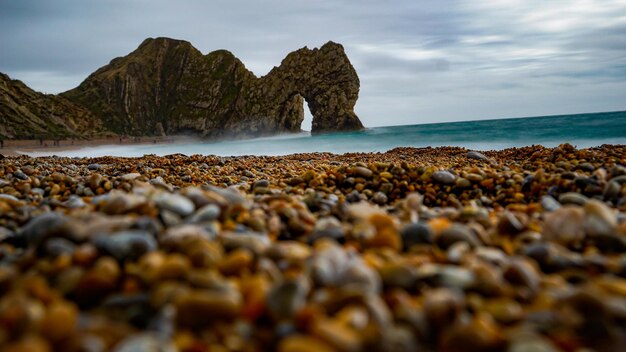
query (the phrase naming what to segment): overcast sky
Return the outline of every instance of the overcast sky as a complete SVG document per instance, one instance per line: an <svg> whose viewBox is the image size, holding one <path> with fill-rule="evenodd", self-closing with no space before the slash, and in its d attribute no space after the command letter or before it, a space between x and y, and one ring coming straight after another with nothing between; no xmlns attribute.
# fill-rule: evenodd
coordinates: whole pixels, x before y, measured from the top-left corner
<svg viewBox="0 0 626 352"><path fill-rule="evenodd" d="M404 0L386 1L364 0L323 0L309 1L287 0L210 0L107 0L0 0L0 70L38 90L55 94L76 87L87 75L116 57L128 54L146 38L164 36L187 40L204 53L223 48L233 52L257 75L264 75L291 51L304 46L317 47L330 40L342 43L361 79L361 91L356 111L366 126L373 126L605 111L626 110L626 0L492 0Z"/></svg>

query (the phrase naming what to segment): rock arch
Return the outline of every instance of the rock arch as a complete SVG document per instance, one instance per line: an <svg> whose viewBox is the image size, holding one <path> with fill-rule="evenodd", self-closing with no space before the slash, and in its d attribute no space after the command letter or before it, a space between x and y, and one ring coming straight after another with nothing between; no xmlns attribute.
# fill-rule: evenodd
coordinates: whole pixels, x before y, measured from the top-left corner
<svg viewBox="0 0 626 352"><path fill-rule="evenodd" d="M206 137L256 136L299 131L304 118L303 99L306 101L313 116L312 133L320 133L363 129L363 125L354 112L359 90L359 78L340 44L329 42L318 49L302 48L291 53L265 76L258 78L251 72L231 52L220 50L203 55L188 42L166 38L145 40L136 50L127 56L115 59L89 76L80 86L62 95L85 107L102 119L106 127L117 133L136 135L161 133L174 134L192 132Z"/></svg>

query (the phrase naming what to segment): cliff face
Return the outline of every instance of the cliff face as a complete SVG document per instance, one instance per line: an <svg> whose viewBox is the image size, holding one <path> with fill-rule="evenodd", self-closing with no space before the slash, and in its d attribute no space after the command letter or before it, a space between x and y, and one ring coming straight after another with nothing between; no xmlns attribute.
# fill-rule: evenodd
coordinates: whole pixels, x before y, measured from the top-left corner
<svg viewBox="0 0 626 352"><path fill-rule="evenodd" d="M0 139L37 139L82 137L87 135L103 132L101 120L87 109L75 104L60 96L42 94L31 89L20 81L10 79L7 75L0 73Z"/></svg>
<svg viewBox="0 0 626 352"><path fill-rule="evenodd" d="M266 76L258 78L228 51L222 50L203 55L188 42L164 38L145 40L137 50L124 57L115 59L91 75L78 87L61 95L77 104L85 107L101 118L108 129L120 134L143 135L191 133L209 137L254 136L299 131L304 114L303 101L307 102L313 116L312 133L363 129L362 125L353 110L359 92L359 80L341 45L330 42L318 49L311 50L304 48L291 53Z"/></svg>
<svg viewBox="0 0 626 352"><path fill-rule="evenodd" d="M124 57L115 59L92 74L76 88L56 96L35 92L22 83L0 73L0 138L10 139L88 137L96 134L111 133L130 135L194 134L206 137L248 137L299 131L304 117L303 102L307 102L313 116L312 133L363 129L363 125L353 111L359 93L359 79L341 45L330 42L318 49L303 48L289 54L278 67L274 67L266 76L258 78L251 72L230 52L221 50L204 55L186 41L163 38L145 40L135 51Z"/></svg>

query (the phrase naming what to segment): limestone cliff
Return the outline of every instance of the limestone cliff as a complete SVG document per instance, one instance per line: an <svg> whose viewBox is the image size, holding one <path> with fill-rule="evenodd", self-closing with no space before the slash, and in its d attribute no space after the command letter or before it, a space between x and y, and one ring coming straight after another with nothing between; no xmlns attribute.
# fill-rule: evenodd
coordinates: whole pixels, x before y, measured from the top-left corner
<svg viewBox="0 0 626 352"><path fill-rule="evenodd" d="M124 57L117 58L92 74L76 88L59 95L48 95L33 91L21 82L0 73L0 138L7 139L88 137L105 133L132 135L191 134L207 137L248 137L300 131L304 115L303 106L305 99L313 116L312 133L363 129L363 126L353 110L358 97L359 79L341 45L330 42L317 49L302 48L289 54L278 67L274 67L267 75L259 78L245 68L244 64L228 51L220 50L204 55L188 42L166 38L146 39L135 51Z"/></svg>
<svg viewBox="0 0 626 352"><path fill-rule="evenodd" d="M103 120L108 129L120 134L141 135L192 133L208 137L255 136L299 131L304 116L303 103L305 99L313 116L312 133L363 129L362 125L353 110L359 92L359 80L341 45L330 42L318 49L301 49L291 53L264 77L257 78L231 52L220 50L204 55L187 42L166 38L146 39L135 51L124 57L115 59L89 76L79 87L61 94L66 98L89 109Z"/></svg>
<svg viewBox="0 0 626 352"><path fill-rule="evenodd" d="M0 139L44 139L59 138L84 137L94 134L103 132L102 124L99 118L94 115L87 109L77 105L60 96L42 94L31 89L20 81L11 79L7 75L0 73Z"/></svg>

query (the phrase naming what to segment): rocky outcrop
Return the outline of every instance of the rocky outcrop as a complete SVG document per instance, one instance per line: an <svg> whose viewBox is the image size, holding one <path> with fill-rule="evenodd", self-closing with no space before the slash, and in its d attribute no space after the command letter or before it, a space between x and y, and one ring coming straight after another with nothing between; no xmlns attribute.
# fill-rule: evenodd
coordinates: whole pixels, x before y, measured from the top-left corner
<svg viewBox="0 0 626 352"><path fill-rule="evenodd" d="M305 100L313 116L312 132L317 133L363 129L363 126L353 110L358 97L359 79L341 45L330 42L318 49L303 48L291 53L265 76L258 78L251 72L231 52L220 50L204 55L188 42L166 38L146 39L135 51L124 57L115 59L92 74L76 88L59 95L48 95L33 91L21 82L0 73L0 138L7 139L90 137L107 133L130 135L194 134L205 137L249 137L301 131Z"/></svg>
<svg viewBox="0 0 626 352"><path fill-rule="evenodd" d="M101 120L87 109L75 104L60 96L42 94L31 89L20 81L11 79L8 75L0 73L0 139L30 139L77 138L84 137L104 132Z"/></svg>
<svg viewBox="0 0 626 352"><path fill-rule="evenodd" d="M362 125L353 109L359 93L359 80L341 45L330 42L318 49L303 48L291 53L264 77L258 78L251 72L231 52L220 50L204 55L187 42L165 38L146 39L135 51L125 57L117 58L91 75L78 87L61 95L66 98L88 109L103 120L105 126L116 133L132 135L143 135L192 133L207 137L256 136L299 131L304 116L303 105L305 99L313 116L312 133L363 129Z"/></svg>

